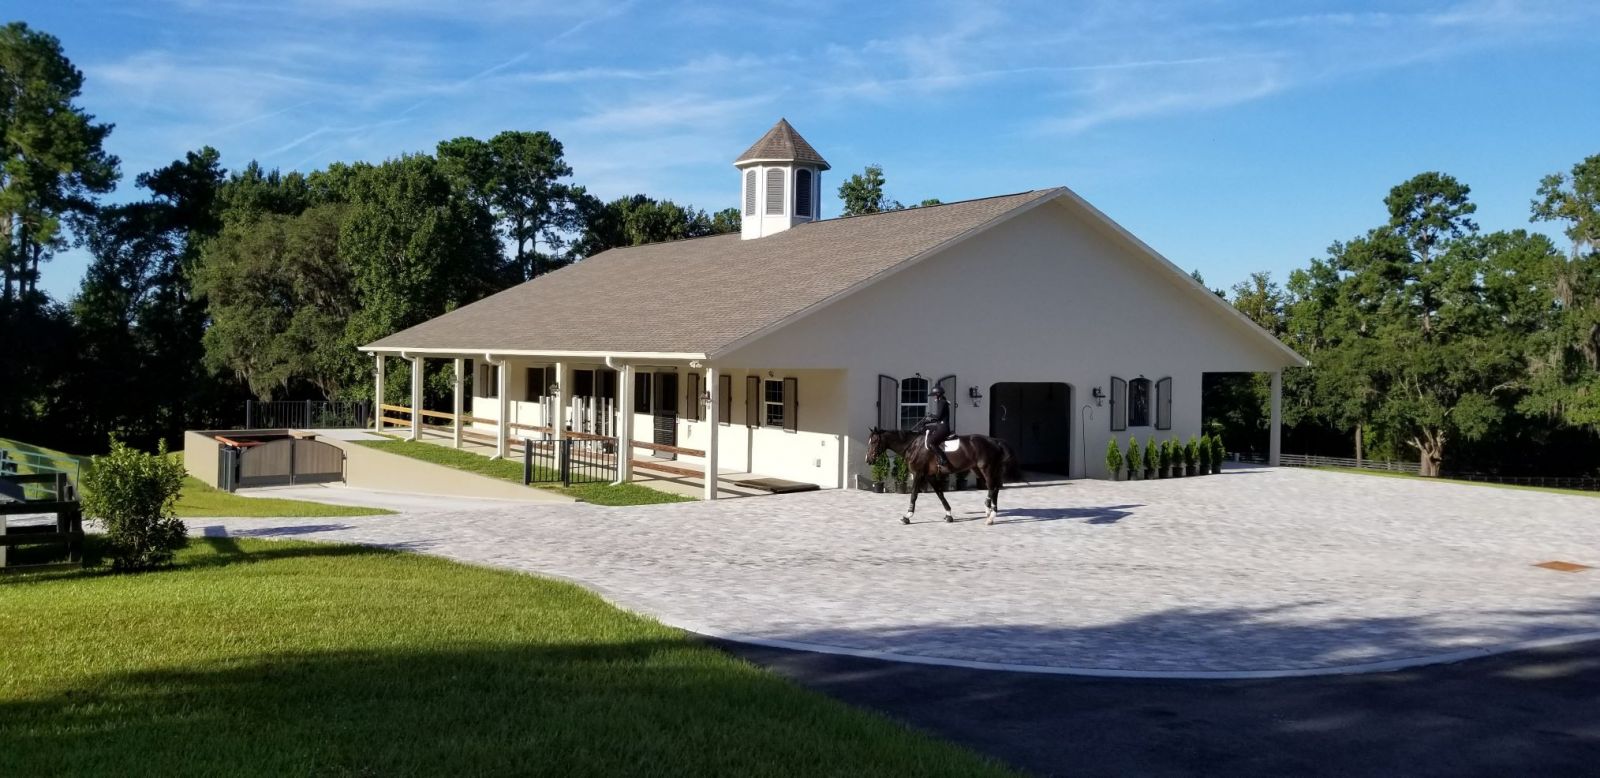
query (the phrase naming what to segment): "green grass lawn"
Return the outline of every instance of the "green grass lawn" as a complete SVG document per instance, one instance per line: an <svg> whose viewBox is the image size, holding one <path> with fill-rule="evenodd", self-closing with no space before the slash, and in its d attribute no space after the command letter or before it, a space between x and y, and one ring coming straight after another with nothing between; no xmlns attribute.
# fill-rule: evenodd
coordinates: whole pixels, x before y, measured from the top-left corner
<svg viewBox="0 0 1600 778"><path fill-rule="evenodd" d="M335 505L288 499L245 497L213 488L190 476L186 476L175 510L178 517L338 517L380 515L387 515L395 513L387 509L355 506Z"/></svg>
<svg viewBox="0 0 1600 778"><path fill-rule="evenodd" d="M1559 488L1482 482L1445 478L1432 478L1424 479L1420 476L1411 473L1328 466L1317 466L1310 469L1334 472L1409 479L1505 489L1531 491L1600 498L1600 492Z"/></svg>
<svg viewBox="0 0 1600 778"><path fill-rule="evenodd" d="M620 611L574 585L411 554L352 546L205 537L180 554L177 568L132 576L89 571L0 578L5 640L0 657L0 775L659 775L1003 775L1004 769L963 750L813 693L650 620Z"/></svg>
<svg viewBox="0 0 1600 778"><path fill-rule="evenodd" d="M520 484L523 479L523 466L520 461L492 459L470 452L433 444L403 440L360 441L360 445ZM557 485L537 486L568 495L580 501L603 505L640 505L691 501L690 498L671 494L637 484L579 484L565 489Z"/></svg>

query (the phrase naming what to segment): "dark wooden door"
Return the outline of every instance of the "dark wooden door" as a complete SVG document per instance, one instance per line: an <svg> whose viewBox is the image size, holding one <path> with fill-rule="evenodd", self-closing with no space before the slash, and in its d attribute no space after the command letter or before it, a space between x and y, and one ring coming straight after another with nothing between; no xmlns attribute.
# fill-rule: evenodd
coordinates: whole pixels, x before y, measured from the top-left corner
<svg viewBox="0 0 1600 778"><path fill-rule="evenodd" d="M1066 383L1043 382L1005 382L991 386L990 434L1008 442L1017 453L1021 466L1027 470L1063 474L1069 473L1071 445L1071 406L1070 388Z"/></svg>

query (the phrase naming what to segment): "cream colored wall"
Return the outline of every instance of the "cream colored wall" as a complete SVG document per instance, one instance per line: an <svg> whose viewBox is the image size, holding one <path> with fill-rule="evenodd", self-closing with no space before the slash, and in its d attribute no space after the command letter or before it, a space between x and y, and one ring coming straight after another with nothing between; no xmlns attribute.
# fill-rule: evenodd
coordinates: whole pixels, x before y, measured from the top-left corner
<svg viewBox="0 0 1600 778"><path fill-rule="evenodd" d="M845 368L849 449L846 459L849 475L864 472L865 436L876 420L877 375L908 377L918 373L932 380L953 373L958 377L956 430L987 434L990 386L998 382L1066 382L1073 388L1072 475L1104 477L1103 453L1109 438L1109 403L1091 409L1091 421L1080 425L1082 409L1097 385L1109 395L1109 377L1173 378L1172 429L1134 428L1115 434L1124 445L1128 435L1186 438L1199 432L1203 372L1281 370L1291 359L1187 286L1189 282L1134 249L1113 232L1064 205L1048 203L933 257L727 355L724 361L742 364L781 364L797 368ZM972 385L986 395L977 408L966 397Z"/></svg>
<svg viewBox="0 0 1600 778"><path fill-rule="evenodd" d="M834 370L793 370L774 367L751 368L718 368L732 377L733 400L729 423L719 423L719 470L755 473L833 488L840 485L840 451L847 421L844 373ZM748 427L745 420L746 379L750 374L769 381L796 378L798 429L792 433L776 427ZM710 441L710 424L705 421L692 421L680 418L678 429L680 447L706 450ZM636 439L648 440L651 420L647 415L636 415ZM679 458L686 464L703 465L703 458L684 456Z"/></svg>
<svg viewBox="0 0 1600 778"><path fill-rule="evenodd" d="M198 480L214 488L218 487L218 474L220 455L220 445L210 432L196 431L185 431L184 436L184 451L183 460L186 471Z"/></svg>

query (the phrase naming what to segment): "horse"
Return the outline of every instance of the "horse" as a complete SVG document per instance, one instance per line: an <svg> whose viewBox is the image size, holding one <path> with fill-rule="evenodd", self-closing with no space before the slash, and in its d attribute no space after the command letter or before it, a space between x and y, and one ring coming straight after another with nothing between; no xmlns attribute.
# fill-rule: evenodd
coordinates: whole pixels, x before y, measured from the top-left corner
<svg viewBox="0 0 1600 778"><path fill-rule="evenodd" d="M1023 481L1018 461L1012 448L1001 439L977 434L957 436L958 448L946 453L953 470L946 471L939 462L937 455L925 445L923 433L872 427L867 443L867 463L871 463L886 451L892 451L905 460L912 478L910 505L902 517L902 523L909 524L915 511L917 498L924 480L928 481L945 509L945 521L955 521L943 490L943 476L953 473L976 471L987 489L986 508L986 525L993 525L998 506L998 495L1004 481Z"/></svg>

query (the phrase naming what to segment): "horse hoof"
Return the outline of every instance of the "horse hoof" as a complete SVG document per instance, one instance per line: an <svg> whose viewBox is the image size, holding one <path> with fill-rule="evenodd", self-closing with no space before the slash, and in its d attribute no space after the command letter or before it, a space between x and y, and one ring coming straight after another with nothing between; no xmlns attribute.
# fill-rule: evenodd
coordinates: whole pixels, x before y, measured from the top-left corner
<svg viewBox="0 0 1600 778"><path fill-rule="evenodd" d="M947 513L944 518L947 523L953 523L955 520L953 515Z"/></svg>
<svg viewBox="0 0 1600 778"><path fill-rule="evenodd" d="M910 517L902 516L901 520L903 524L910 524L911 522Z"/></svg>

